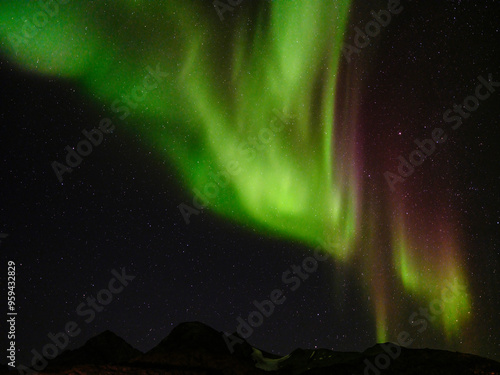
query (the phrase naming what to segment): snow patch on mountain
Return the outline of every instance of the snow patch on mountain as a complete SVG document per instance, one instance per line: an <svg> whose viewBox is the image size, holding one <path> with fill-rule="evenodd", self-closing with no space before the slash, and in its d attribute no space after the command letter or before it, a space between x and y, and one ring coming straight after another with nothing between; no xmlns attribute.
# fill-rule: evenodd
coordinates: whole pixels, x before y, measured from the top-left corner
<svg viewBox="0 0 500 375"><path fill-rule="evenodd" d="M290 357L290 355L285 356L277 359L266 358L259 349L252 347L253 352L251 356L255 363L255 367L261 369L265 371L275 371L279 369L281 363Z"/></svg>

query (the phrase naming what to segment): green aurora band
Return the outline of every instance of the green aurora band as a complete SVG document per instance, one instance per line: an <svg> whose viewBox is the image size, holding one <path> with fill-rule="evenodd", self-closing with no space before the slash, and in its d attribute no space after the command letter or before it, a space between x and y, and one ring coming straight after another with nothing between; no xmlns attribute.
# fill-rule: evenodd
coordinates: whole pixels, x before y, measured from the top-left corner
<svg viewBox="0 0 500 375"><path fill-rule="evenodd" d="M202 192L220 176L237 163L238 171L205 203L213 212L241 223L249 224L270 235L300 241L309 246L320 246L339 262L359 266L364 272L367 295L373 295L377 341L394 340L401 327L409 324L391 297L402 289L412 294L418 303L425 304L439 296L451 278L466 286L456 239L442 240L438 232L428 232L436 249L430 256L415 233L415 225L406 221L396 193L388 200L400 216L390 220L393 231L390 245L379 238L377 220L369 214L371 205L361 195L358 175L360 167L355 152L356 123L354 119L336 123L335 119L348 109L336 106L343 38L348 22L350 1L283 1L263 2L257 12L241 4L222 24L212 4L184 1L158 1L72 2L58 5L57 14L48 15L34 2L11 1L2 3L0 34L4 54L22 68L44 75L73 80L90 97L109 106L117 99L141 86L148 67L158 67L168 75L158 89L144 94L144 99L126 121L116 120L116 125L133 134L139 133L158 153L158 157L171 159L188 189ZM456 337L467 320L471 305L468 292L461 292L446 301L438 323L449 340ZM386 262L392 263L395 274L380 276ZM279 127L275 112L287 120L285 127ZM350 108L356 108L356 98L350 98ZM251 28L246 24L250 16L254 21ZM380 254L392 254L388 260ZM449 234L452 226L444 224Z"/></svg>

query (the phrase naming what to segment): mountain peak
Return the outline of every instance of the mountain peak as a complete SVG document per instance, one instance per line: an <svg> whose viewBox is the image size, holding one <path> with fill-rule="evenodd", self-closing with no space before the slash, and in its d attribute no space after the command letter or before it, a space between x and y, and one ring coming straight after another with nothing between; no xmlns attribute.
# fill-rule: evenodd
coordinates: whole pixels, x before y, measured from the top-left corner
<svg viewBox="0 0 500 375"><path fill-rule="evenodd" d="M67 350L50 362L49 366L55 367L84 364L112 364L125 362L143 353L134 348L123 339L110 330L106 330L91 338L81 347L74 350Z"/></svg>
<svg viewBox="0 0 500 375"><path fill-rule="evenodd" d="M199 321L193 321L191 322L183 322L176 326L170 333L157 347L163 350L190 350L203 348L212 352L216 352L222 354L228 354L228 348L223 338L223 334L217 331L211 327Z"/></svg>

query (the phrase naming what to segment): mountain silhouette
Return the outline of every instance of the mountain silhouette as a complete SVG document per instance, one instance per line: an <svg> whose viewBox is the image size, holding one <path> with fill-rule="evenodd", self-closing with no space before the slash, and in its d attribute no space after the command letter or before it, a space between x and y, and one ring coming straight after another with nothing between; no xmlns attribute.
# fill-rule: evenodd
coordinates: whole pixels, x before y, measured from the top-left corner
<svg viewBox="0 0 500 375"><path fill-rule="evenodd" d="M72 374L101 375L114 374L137 375L195 374L276 375L351 375L355 374L372 375L391 374L414 375L456 375L461 374L500 375L500 363L474 355L431 349L410 349L390 343L377 344L361 352L338 352L326 349L297 349L282 357L265 352L252 346L236 334L228 335L200 322L186 322L180 324L172 330L170 334L155 347L146 353L140 352L114 333L106 331L89 340L81 347L75 350L68 350L50 362L49 367L38 373L55 375ZM0 373L13 373L0 368Z"/></svg>
<svg viewBox="0 0 500 375"><path fill-rule="evenodd" d="M224 354L229 354L228 348L220 332L200 322L186 322L180 324L174 328L168 336L163 340L152 350L148 354L160 353L173 350L194 350L202 348L205 348L215 353Z"/></svg>
<svg viewBox="0 0 500 375"><path fill-rule="evenodd" d="M48 369L73 366L86 364L87 365L96 365L117 364L129 361L143 353L134 348L123 339L112 332L107 330L90 339L81 347L77 349L64 351L61 355L49 362Z"/></svg>
<svg viewBox="0 0 500 375"><path fill-rule="evenodd" d="M172 330L170 334L154 348L143 355L131 360L132 364L144 366L160 366L174 370L187 369L195 371L202 368L206 368L216 371L224 371L231 373L253 374L255 369L254 362L251 357L253 349L246 341L238 337L238 342L231 352L224 338L225 334L214 329L200 322L186 322L180 324Z"/></svg>

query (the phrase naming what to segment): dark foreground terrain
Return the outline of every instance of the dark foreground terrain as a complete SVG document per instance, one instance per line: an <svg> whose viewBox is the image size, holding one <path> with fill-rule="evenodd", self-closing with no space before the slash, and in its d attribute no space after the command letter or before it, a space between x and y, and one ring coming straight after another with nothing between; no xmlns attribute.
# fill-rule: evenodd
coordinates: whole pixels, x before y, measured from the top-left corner
<svg viewBox="0 0 500 375"><path fill-rule="evenodd" d="M301 374L313 375L330 374L340 375L363 374L367 375L394 374L456 375L461 374L500 374L500 363L473 355L430 349L409 349L389 343L376 345L362 352L336 352L324 349L316 350L297 349L285 357L280 357L258 350L237 336L228 337L210 327L198 322L189 322L178 325L158 346L146 353L140 352L110 331L104 332L90 340L79 349L66 351L52 361L39 373L48 374L141 374L145 375L182 374L288 374L292 375ZM16 374L16 370L8 372L5 366L0 369L0 373Z"/></svg>

